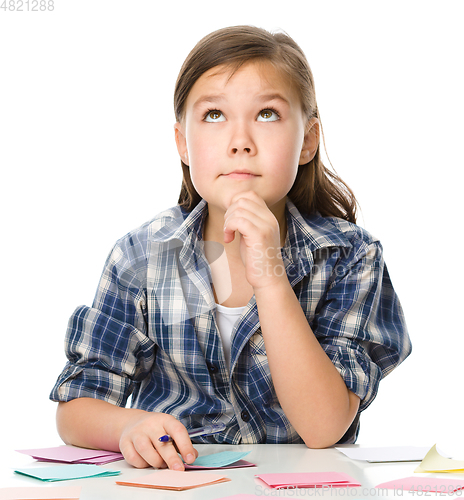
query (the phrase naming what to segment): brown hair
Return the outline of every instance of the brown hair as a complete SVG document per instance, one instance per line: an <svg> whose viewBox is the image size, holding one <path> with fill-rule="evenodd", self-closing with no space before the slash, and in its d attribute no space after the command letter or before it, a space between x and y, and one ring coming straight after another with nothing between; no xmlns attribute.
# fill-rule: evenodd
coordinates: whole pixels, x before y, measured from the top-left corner
<svg viewBox="0 0 464 500"><path fill-rule="evenodd" d="M232 74L248 61L261 60L269 62L286 75L299 94L303 112L309 121L314 116L320 121L316 100L313 76L305 55L299 46L285 33L270 33L266 30L250 26L237 26L220 29L206 36L196 45L187 57L180 71L175 87L174 104L176 120L180 123L184 116L185 104L190 91L200 76L210 69L224 64L231 68ZM323 216L339 217L352 222L356 222L356 199L352 191L339 177L324 166L320 157L320 147L318 147L315 156L309 163L299 166L296 178L288 196L302 214L309 214L316 211ZM188 166L182 160L183 180L178 203L189 212L200 202L201 198L192 183Z"/></svg>

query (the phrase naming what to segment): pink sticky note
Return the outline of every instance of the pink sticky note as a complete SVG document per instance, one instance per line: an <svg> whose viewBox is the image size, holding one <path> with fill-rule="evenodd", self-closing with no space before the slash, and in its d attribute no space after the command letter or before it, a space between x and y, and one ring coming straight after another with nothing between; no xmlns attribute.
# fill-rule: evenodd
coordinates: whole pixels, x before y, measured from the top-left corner
<svg viewBox="0 0 464 500"><path fill-rule="evenodd" d="M122 453L102 450L93 450L66 445L55 447L38 449L20 450L15 450L21 453L29 455L33 458L42 461L70 463L79 463L102 464L124 459Z"/></svg>
<svg viewBox="0 0 464 500"><path fill-rule="evenodd" d="M441 494L450 494L459 490L464 489L464 479L444 479L432 477L408 477L404 478L383 483L376 486L376 488L380 488L393 489L407 491L419 491L423 493L434 492Z"/></svg>
<svg viewBox="0 0 464 500"><path fill-rule="evenodd" d="M230 496L219 498L215 500L262 500L262 496L250 494L238 494Z"/></svg>
<svg viewBox="0 0 464 500"><path fill-rule="evenodd" d="M34 487L20 487L0 488L0 500L52 500L56 499L63 500L78 500L80 496L81 490L81 486L70 486L66 487L42 487L38 488Z"/></svg>
<svg viewBox="0 0 464 500"><path fill-rule="evenodd" d="M185 463L184 462L184 466L185 470L211 470L228 469L237 468L250 467L254 467L257 465L256 464L249 462L245 460L238 460L238 461L228 465L219 467L197 466Z"/></svg>
<svg viewBox="0 0 464 500"><path fill-rule="evenodd" d="M250 494L237 494L232 496L222 497L215 500L262 500L262 496Z"/></svg>
<svg viewBox="0 0 464 500"><path fill-rule="evenodd" d="M283 488L305 488L328 487L357 487L361 485L345 473L337 472L314 472L298 473L282 473L262 474L256 476L271 487L276 489Z"/></svg>
<svg viewBox="0 0 464 500"><path fill-rule="evenodd" d="M191 472L167 470L157 470L156 472L132 480L122 481L115 481L119 485L141 487L148 488L172 490L183 490L229 481L231 480L225 476L203 472Z"/></svg>
<svg viewBox="0 0 464 500"><path fill-rule="evenodd" d="M95 457L86 459L82 459L73 463L85 464L89 464L102 465L116 461L123 460L124 458L122 454L118 453L114 453L112 454L99 457Z"/></svg>

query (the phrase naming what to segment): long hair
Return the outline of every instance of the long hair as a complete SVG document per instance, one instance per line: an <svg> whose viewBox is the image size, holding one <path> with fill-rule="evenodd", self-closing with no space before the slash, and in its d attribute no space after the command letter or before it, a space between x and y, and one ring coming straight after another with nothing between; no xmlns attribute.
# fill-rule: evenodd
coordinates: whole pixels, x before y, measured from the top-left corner
<svg viewBox="0 0 464 500"><path fill-rule="evenodd" d="M284 74L298 93L305 117L309 120L314 117L320 120L316 99L314 80L310 67L302 50L289 36L283 33L271 33L263 29L250 26L237 26L220 29L206 36L197 44L186 58L178 76L175 88L174 103L176 121L181 122L184 117L186 100L195 82L210 69L221 65L230 67L232 74L249 61L267 61ZM320 146L318 146L315 156L309 163L299 166L296 178L288 196L302 214L318 212L323 216L337 217L356 223L356 199L352 191L339 177L324 166L320 157ZM202 199L194 187L190 175L189 167L182 160L183 179L178 203L188 211L192 210Z"/></svg>

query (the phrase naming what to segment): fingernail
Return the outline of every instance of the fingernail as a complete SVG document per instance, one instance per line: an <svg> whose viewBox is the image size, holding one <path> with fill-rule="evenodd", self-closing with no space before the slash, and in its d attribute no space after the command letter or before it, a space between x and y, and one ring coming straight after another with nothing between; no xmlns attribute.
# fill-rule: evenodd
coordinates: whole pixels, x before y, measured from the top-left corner
<svg viewBox="0 0 464 500"><path fill-rule="evenodd" d="M183 468L181 464L179 463L174 463L172 467L173 470L182 470Z"/></svg>
<svg viewBox="0 0 464 500"><path fill-rule="evenodd" d="M194 461L195 459L194 455L192 454L188 454L186 458L186 462L190 463Z"/></svg>

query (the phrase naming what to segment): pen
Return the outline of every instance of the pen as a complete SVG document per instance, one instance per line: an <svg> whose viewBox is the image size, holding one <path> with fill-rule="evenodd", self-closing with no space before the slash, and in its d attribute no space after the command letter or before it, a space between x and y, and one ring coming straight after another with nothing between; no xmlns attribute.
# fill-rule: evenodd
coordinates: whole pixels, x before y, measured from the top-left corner
<svg viewBox="0 0 464 500"><path fill-rule="evenodd" d="M222 422L218 424L213 424L198 428L193 429L188 431L189 437L191 438L201 436L205 436L217 433L225 429L227 427ZM172 437L168 435L164 435L159 438L159 442L168 442L172 441Z"/></svg>

